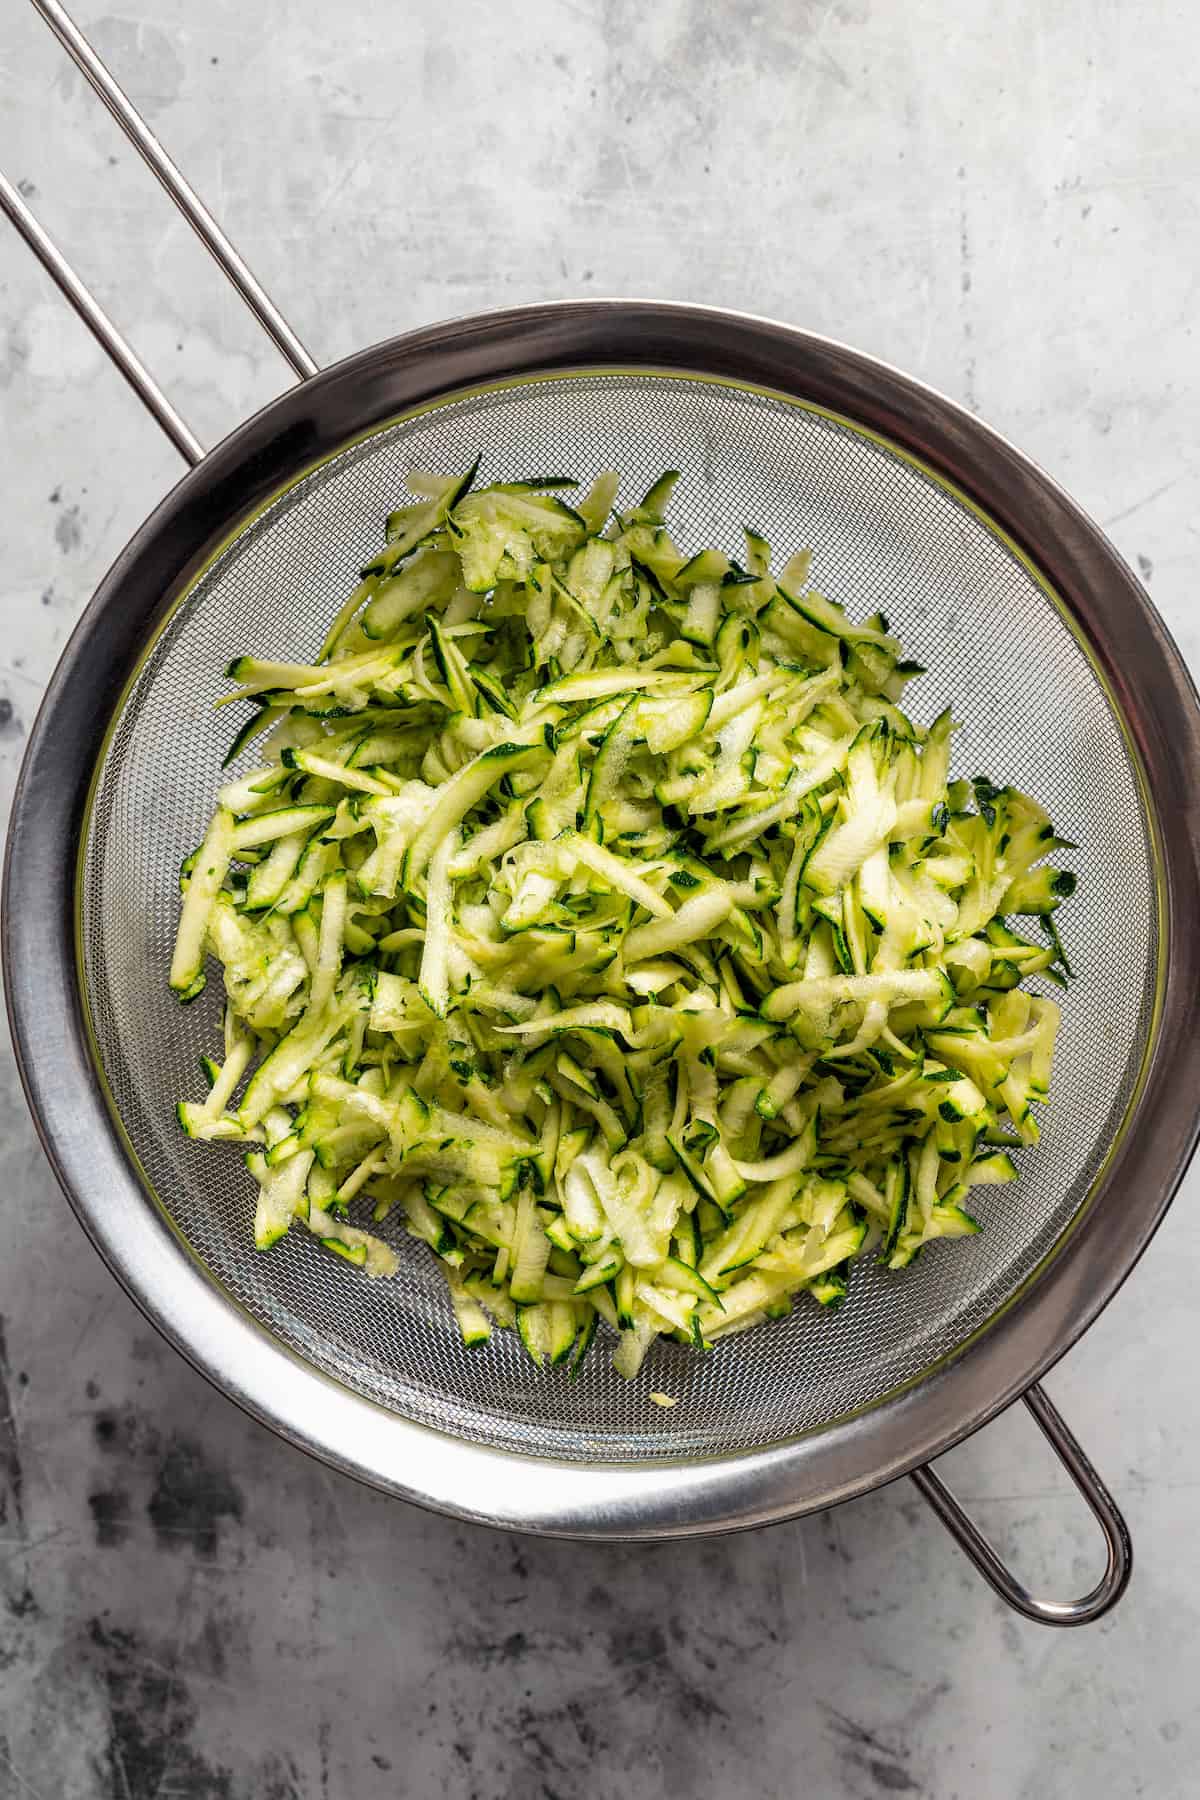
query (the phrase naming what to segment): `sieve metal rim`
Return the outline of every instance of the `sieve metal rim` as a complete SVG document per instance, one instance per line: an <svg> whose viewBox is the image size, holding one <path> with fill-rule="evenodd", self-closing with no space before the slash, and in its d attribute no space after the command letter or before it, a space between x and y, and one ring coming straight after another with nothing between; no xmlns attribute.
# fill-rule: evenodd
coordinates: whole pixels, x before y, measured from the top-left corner
<svg viewBox="0 0 1200 1800"><path fill-rule="evenodd" d="M1137 581L1102 535L1041 471L961 408L873 359L784 325L704 308L643 302L584 301L518 309L435 325L357 354L274 402L225 441L164 500L109 572L71 639L31 734L10 828L5 877L4 954L8 1001L23 1082L54 1169L91 1237L143 1310L204 1374L282 1435L378 1487L462 1516L533 1530L616 1536L674 1535L763 1523L850 1497L932 1458L1016 1397L1072 1343L1124 1280L1163 1214L1195 1143L1198 1050L1188 1039L1186 1012L1200 963L1195 823L1200 785L1200 707L1178 653ZM341 444L401 412L485 382L584 368L632 367L735 381L829 408L880 434L954 484L1016 541L1066 602L1124 721L1141 771L1161 871L1162 943L1174 960L1143 1077L1123 1135L1072 1230L978 1339L909 1390L775 1449L663 1466L572 1465L484 1449L411 1424L340 1387L272 1340L215 1287L159 1208L151 1208L103 1101L88 1046L75 947L75 896L60 874L75 860L94 760L114 704L147 638L229 524ZM1122 1181L1139 1176L1138 1199L1122 1202Z"/></svg>

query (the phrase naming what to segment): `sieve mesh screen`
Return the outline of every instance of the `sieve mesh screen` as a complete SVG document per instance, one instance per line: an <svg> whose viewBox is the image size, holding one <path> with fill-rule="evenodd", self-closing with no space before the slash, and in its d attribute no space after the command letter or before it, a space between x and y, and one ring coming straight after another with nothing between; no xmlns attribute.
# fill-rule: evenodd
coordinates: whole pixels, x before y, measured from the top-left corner
<svg viewBox="0 0 1200 1800"><path fill-rule="evenodd" d="M101 1066L118 1114L156 1197L212 1276L273 1335L325 1372L407 1418L498 1447L578 1461L707 1457L781 1441L869 1405L915 1379L985 1323L1043 1258L1079 1207L1116 1132L1142 1061L1150 1025L1156 964L1155 877L1139 790L1113 706L1064 617L997 532L925 472L850 425L792 401L700 378L614 371L535 379L450 399L354 444L284 491L208 568L169 620L126 699L98 776L82 870L83 973ZM433 1257L393 1220L381 1227L402 1253L398 1278L373 1284L297 1231L265 1256L252 1248L253 1185L236 1150L191 1144L175 1124L175 1101L202 1095L197 1055L219 1043L220 981L184 1010L165 986L178 909L178 863L203 834L234 722L213 708L225 663L239 651L308 661L402 491L407 468L462 469L480 452L482 482L561 470L587 481L604 466L622 469L626 503L666 467L681 469L670 525L680 546L740 549L743 522L763 531L779 560L811 544L815 582L859 618L877 607L928 673L910 687L905 706L924 723L950 703L960 721L954 771L1027 787L1049 806L1057 831L1078 842L1079 887L1063 925L1079 978L1067 997L1042 1145L1020 1155L1021 1181L972 1194L984 1233L931 1251L900 1277L858 1266L845 1310L832 1316L811 1305L701 1355L660 1341L635 1384L614 1375L600 1340L573 1381L562 1370L535 1371L511 1332L469 1352L462 1345ZM669 1415L648 1401L651 1388L679 1396Z"/></svg>

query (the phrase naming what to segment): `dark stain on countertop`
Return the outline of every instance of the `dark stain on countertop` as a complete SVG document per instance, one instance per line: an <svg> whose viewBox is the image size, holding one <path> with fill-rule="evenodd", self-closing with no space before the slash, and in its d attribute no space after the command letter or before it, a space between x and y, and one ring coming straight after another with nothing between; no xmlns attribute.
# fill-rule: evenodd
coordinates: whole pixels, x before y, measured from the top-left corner
<svg viewBox="0 0 1200 1800"><path fill-rule="evenodd" d="M129 1495L121 1488L93 1491L88 1497L88 1505L93 1521L95 1540L98 1547L106 1549L118 1548L125 1544L129 1536L132 1510Z"/></svg>
<svg viewBox="0 0 1200 1800"><path fill-rule="evenodd" d="M93 1617L87 1628L87 1656L100 1682L107 1706L106 1756L112 1800L152 1800L169 1791L173 1800L233 1800L232 1772L203 1758L189 1741L198 1717L187 1687L178 1670L165 1663L137 1634Z"/></svg>
<svg viewBox="0 0 1200 1800"><path fill-rule="evenodd" d="M27 330L22 320L14 320L7 330L7 340L0 352L0 389L8 388L21 374L28 362L30 351Z"/></svg>
<svg viewBox="0 0 1200 1800"><path fill-rule="evenodd" d="M99 1546L111 1549L126 1541L133 1527L134 1506L129 1496L131 1488L144 1483L150 1490L144 1509L159 1547L174 1553L193 1555L206 1562L216 1558L224 1522L241 1523L245 1511L242 1493L227 1470L215 1462L195 1440L178 1433L164 1439L155 1423L130 1404L119 1408L105 1407L96 1413L93 1423L93 1440L107 1463L120 1465L123 1479L108 1478L97 1483L89 1501Z"/></svg>
<svg viewBox="0 0 1200 1800"><path fill-rule="evenodd" d="M23 1526L23 1470L16 1424L11 1400L10 1385L11 1372L8 1355L4 1320L0 1316L0 1524L10 1523L19 1529ZM7 703L11 719L11 703Z"/></svg>
<svg viewBox="0 0 1200 1800"><path fill-rule="evenodd" d="M920 1784L899 1764L869 1759L866 1764L867 1771L873 1778L878 1786L886 1792L897 1793L917 1793L921 1791Z"/></svg>
<svg viewBox="0 0 1200 1800"><path fill-rule="evenodd" d="M216 1555L221 1520L228 1518L240 1523L243 1516L243 1498L228 1472L210 1463L199 1445L178 1435L170 1440L157 1472L155 1485L147 1510L160 1546L176 1551L187 1550L208 1561Z"/></svg>
<svg viewBox="0 0 1200 1800"><path fill-rule="evenodd" d="M59 551L64 555L73 553L79 549L83 540L83 533L81 521L81 509L76 503L63 507L56 517L54 529L54 538Z"/></svg>
<svg viewBox="0 0 1200 1800"><path fill-rule="evenodd" d="M127 1405L121 1408L104 1408L97 1412L93 1424L93 1433L96 1444L101 1451L116 1457L135 1458L157 1455L161 1440L156 1426L133 1407Z"/></svg>
<svg viewBox="0 0 1200 1800"><path fill-rule="evenodd" d="M725 1641L718 1632L690 1630L678 1618L662 1624L656 1616L616 1609L604 1587L593 1582L588 1610L603 1617L582 1651L574 1633L531 1625L506 1633L490 1631L477 1614L474 1631L454 1631L444 1646L440 1666L492 1671L483 1718L463 1693L450 1689L446 1720L427 1729L444 1736L445 1748L461 1765L464 1793L478 1794L478 1800L563 1800L592 1777L597 1762L617 1755L625 1768L636 1768L648 1756L661 1773L663 1800L694 1800L720 1740L732 1755L741 1755L763 1723L756 1711L732 1713L718 1681L709 1679L708 1649L723 1653ZM576 1677L552 1702L545 1695L541 1677L548 1667L565 1668L577 1662ZM481 1769L476 1759L481 1750L488 1764L487 1786L474 1786ZM756 1643L741 1647L751 1659L767 1650Z"/></svg>
<svg viewBox="0 0 1200 1800"><path fill-rule="evenodd" d="M39 1616L40 1610L36 1599L30 1587L26 1584L20 1594L7 1596L5 1603L6 1609L12 1618L21 1621Z"/></svg>
<svg viewBox="0 0 1200 1800"><path fill-rule="evenodd" d="M497 1645L491 1646L492 1654L488 1660L501 1664L513 1663L521 1660L528 1654L529 1642L526 1632L518 1631L510 1634Z"/></svg>
<svg viewBox="0 0 1200 1800"><path fill-rule="evenodd" d="M261 1784L255 1791L254 1800L305 1800L300 1773L294 1760L288 1755L271 1755L262 1771Z"/></svg>
<svg viewBox="0 0 1200 1800"><path fill-rule="evenodd" d="M880 1737L835 1708L824 1705L832 1735L836 1738L846 1759L868 1777L880 1792L891 1794L919 1794L923 1790L921 1784L904 1765L903 1760L909 1753L904 1746L890 1745Z"/></svg>
<svg viewBox="0 0 1200 1800"><path fill-rule="evenodd" d="M630 1621L609 1631L607 1641L607 1651L610 1662L622 1668L635 1667L648 1663L658 1663L666 1654L666 1640L660 1625Z"/></svg>

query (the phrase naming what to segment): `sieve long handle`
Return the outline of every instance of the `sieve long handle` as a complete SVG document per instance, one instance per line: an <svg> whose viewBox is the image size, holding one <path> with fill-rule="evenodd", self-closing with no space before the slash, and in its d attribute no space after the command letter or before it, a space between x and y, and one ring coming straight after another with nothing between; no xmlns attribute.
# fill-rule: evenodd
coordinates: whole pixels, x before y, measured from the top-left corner
<svg viewBox="0 0 1200 1800"><path fill-rule="evenodd" d="M319 367L229 239L90 44L58 0L33 0L34 6L62 44L206 248L299 377L305 379L319 373Z"/></svg>
<svg viewBox="0 0 1200 1800"><path fill-rule="evenodd" d="M181 455L193 466L202 460L205 450L123 336L30 211L16 186L0 171L0 208L7 216Z"/></svg>
<svg viewBox="0 0 1200 1800"><path fill-rule="evenodd" d="M1040 1385L1035 1384L1024 1395L1025 1403L1101 1527L1107 1548L1106 1569L1096 1586L1077 1601L1059 1602L1036 1597L1004 1564L994 1548L930 1465L913 1471L912 1478L920 1492L989 1585L1008 1604L1033 1622L1059 1626L1074 1626L1094 1622L1116 1604L1128 1584L1132 1570L1133 1553L1128 1527L1114 1500L1077 1440Z"/></svg>
<svg viewBox="0 0 1200 1800"><path fill-rule="evenodd" d="M300 378L316 375L320 369L203 203L58 0L33 0L34 6L59 39L210 253ZM181 455L193 466L203 460L204 448L124 337L33 214L15 184L0 172L0 207Z"/></svg>

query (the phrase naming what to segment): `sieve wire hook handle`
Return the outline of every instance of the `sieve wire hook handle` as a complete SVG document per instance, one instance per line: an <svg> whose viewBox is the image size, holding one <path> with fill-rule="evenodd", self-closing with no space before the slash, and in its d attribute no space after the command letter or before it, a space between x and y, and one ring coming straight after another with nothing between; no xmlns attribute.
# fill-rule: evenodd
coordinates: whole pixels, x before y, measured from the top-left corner
<svg viewBox="0 0 1200 1800"><path fill-rule="evenodd" d="M1033 1622L1063 1627L1093 1623L1114 1606L1124 1593L1132 1572L1133 1554L1129 1530L1119 1509L1093 1465L1042 1387L1035 1383L1022 1398L1100 1526L1108 1552L1105 1570L1097 1584L1078 1600L1062 1602L1036 1597L999 1557L998 1553L931 1465L913 1470L912 1481L989 1586L1010 1606Z"/></svg>
<svg viewBox="0 0 1200 1800"><path fill-rule="evenodd" d="M59 0L31 0L34 5L199 238L301 380L319 373L318 365L216 221Z"/></svg>
<svg viewBox="0 0 1200 1800"><path fill-rule="evenodd" d="M317 374L320 368L236 249L62 5L56 0L31 0L34 5L250 310L301 380ZM110 318L34 216L16 185L0 172L0 207L175 447L193 467L203 458L204 448Z"/></svg>

